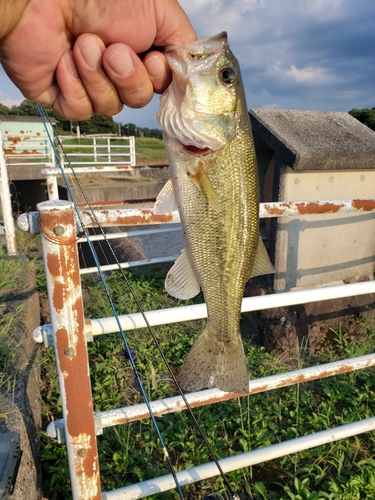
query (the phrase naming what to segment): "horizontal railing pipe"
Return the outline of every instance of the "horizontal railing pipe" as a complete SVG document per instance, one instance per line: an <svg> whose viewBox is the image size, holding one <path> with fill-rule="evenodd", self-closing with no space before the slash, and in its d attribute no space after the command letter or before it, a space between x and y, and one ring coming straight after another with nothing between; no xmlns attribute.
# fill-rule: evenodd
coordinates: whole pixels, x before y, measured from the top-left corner
<svg viewBox="0 0 375 500"><path fill-rule="evenodd" d="M100 266L100 270L103 272L114 271L121 269L136 267L147 265L171 262L175 261L180 255L174 255L176 256L159 257L153 258L134 261L120 263L118 264L111 264ZM82 275L86 274L90 274L98 272L98 267L89 267L87 268L80 268L80 274Z"/></svg>
<svg viewBox="0 0 375 500"><path fill-rule="evenodd" d="M244 298L242 302L241 312L248 312L294 305L353 296L375 293L375 280L370 281L310 289L285 292ZM201 304L184 306L145 312L148 321L151 326L157 326L172 323L176 323L207 318L207 313L206 304ZM112 317L102 318L87 320L87 327L94 336L107 333L113 333L118 331L118 326L116 320ZM129 330L147 327L141 313L134 313L119 316L120 323L123 330Z"/></svg>
<svg viewBox="0 0 375 500"><path fill-rule="evenodd" d="M301 451L320 446L363 433L371 431L375 429L375 417L374 417L318 432L312 434L244 453L219 460L220 466L225 473L251 466L288 455ZM102 492L102 500L133 500L147 497L160 492L168 491L175 488L175 482L172 475L170 474L111 491ZM220 475L218 469L214 462L204 464L177 472L177 479L180 485L184 486Z"/></svg>
<svg viewBox="0 0 375 500"><path fill-rule="evenodd" d="M358 211L371 213L375 211L375 199L349 199L345 200L315 201L285 202L261 203L259 206L261 218L280 217L286 217L298 215L318 215L332 213L358 212ZM129 225L156 224L163 224L180 223L179 215L177 211L168 214L154 215L152 209L116 209L114 210L94 210L94 215L88 210L82 210L82 216L86 227L95 227L97 219L102 227ZM18 224L21 229L25 231L29 231L34 234L38 232L37 212L29 212L20 215L18 219ZM114 167L114 171L122 169L119 167Z"/></svg>
<svg viewBox="0 0 375 500"><path fill-rule="evenodd" d="M105 240L126 238L131 237L151 235L152 234L167 233L175 231L181 231L181 226L179 225L175 227L169 227L157 228L146 230L137 230L125 232L113 233L106 233L104 237L102 234L90 235L88 239L91 241L100 241ZM82 237L77 240L77 243L83 243L87 241L86 237Z"/></svg>
<svg viewBox="0 0 375 500"><path fill-rule="evenodd" d="M248 396L319 379L325 378L375 366L375 353L357 357L333 362L251 380L249 382ZM131 406L95 413L95 418L97 434L101 434L104 428L125 424L151 417L146 404L137 404ZM228 393L215 388L186 394L187 403L193 408L230 400L237 397L242 397L246 394ZM180 395L151 402L151 408L154 415L159 416L186 410L186 404ZM47 428L48 435L53 438L61 437L61 431L64 427L64 419L59 419L50 423Z"/></svg>
<svg viewBox="0 0 375 500"><path fill-rule="evenodd" d="M248 297L242 300L241 312L248 312L320 301L367 294L375 293L375 280L370 281L323 287L319 288ZM207 317L206 303L177 307L144 312L150 326L158 326L195 320L203 319ZM114 317L105 317L86 320L86 335L90 339L94 336L118 332L118 324ZM147 327L141 312L117 316L124 331ZM48 333L51 326L47 324L35 329L33 333L34 340L39 343L43 342Z"/></svg>

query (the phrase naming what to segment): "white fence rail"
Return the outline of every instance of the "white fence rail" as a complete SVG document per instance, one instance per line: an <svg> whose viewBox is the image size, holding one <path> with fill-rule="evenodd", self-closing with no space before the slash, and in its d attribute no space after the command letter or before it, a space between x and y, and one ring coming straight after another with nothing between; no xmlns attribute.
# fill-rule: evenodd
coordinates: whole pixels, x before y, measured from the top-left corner
<svg viewBox="0 0 375 500"><path fill-rule="evenodd" d="M51 305L52 325L43 327L34 332L34 340L55 346L63 403L63 419L50 424L48 433L67 443L74 500L88 499L125 500L142 498L175 488L175 483L171 475L161 477L108 492L100 493L100 478L91 472L97 467L96 445L87 455L87 442L96 443L95 435L100 434L103 428L147 417L150 413L144 404L102 412L82 414L77 400L86 402L85 408L92 406L86 351L83 346L96 335L118 331L118 323L112 318L101 318L84 322L82 316L82 299L80 287L75 227L72 205L67 202L58 201L39 204L39 217L35 214L25 214L18 220L23 229L36 230L38 223L41 229L46 267L48 291ZM219 462L225 472L237 469L375 429L375 418L370 418L263 448L223 459ZM243 302L243 310L250 311L362 294L375 293L375 281L365 282L246 298ZM375 366L375 354L364 356L249 381L249 394L274 389L364 368ZM261 208L262 216L288 216L300 213L318 214L342 211L375 211L375 200L337 200L326 202L307 202L263 204ZM115 210L95 213L102 225L150 224L173 223L178 221L177 214L171 214L163 219L154 216L150 210ZM196 306L181 307L170 310L145 312L151 326L206 317L205 304ZM176 473L180 485L189 484L218 474L217 468L212 462ZM194 407L224 400L236 396L213 389L187 395L189 403ZM181 398L176 397L150 403L153 413L157 415L185 409ZM145 322L139 313L118 317L123 330L145 327ZM94 223L89 211L81 211L85 224ZM86 442L81 440L84 425ZM83 495L82 479L87 487ZM74 306L74 319L70 312ZM61 278L69 270L67 277ZM77 395L77 385L81 392Z"/></svg>
<svg viewBox="0 0 375 500"><path fill-rule="evenodd" d="M96 136L80 136L79 138L68 136L59 136L59 140L64 148L59 147L60 162L63 168L67 163L73 166L98 164L103 165L124 165L136 166L135 136L127 136L98 135Z"/></svg>

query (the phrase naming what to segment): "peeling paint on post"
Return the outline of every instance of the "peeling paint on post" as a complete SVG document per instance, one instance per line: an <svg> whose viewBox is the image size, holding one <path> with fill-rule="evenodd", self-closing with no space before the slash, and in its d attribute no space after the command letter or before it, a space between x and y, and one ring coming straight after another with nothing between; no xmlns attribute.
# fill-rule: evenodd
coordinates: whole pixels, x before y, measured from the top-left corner
<svg viewBox="0 0 375 500"><path fill-rule="evenodd" d="M38 204L40 232L42 236L44 261L52 323L55 339L56 358L61 394L73 498L75 500L101 500L100 476L89 370L87 350L84 331L85 327L79 270L73 204L65 201L49 201Z"/></svg>

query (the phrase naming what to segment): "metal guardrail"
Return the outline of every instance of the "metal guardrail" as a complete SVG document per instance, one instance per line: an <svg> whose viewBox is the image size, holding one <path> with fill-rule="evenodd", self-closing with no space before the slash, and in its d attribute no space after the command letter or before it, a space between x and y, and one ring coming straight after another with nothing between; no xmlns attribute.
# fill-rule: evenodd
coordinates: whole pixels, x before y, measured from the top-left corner
<svg viewBox="0 0 375 500"><path fill-rule="evenodd" d="M165 476L112 491L101 493L97 459L96 436L105 427L147 417L146 405L138 405L92 414L92 406L87 358L86 342L96 335L118 331L118 325L113 325L113 318L101 318L84 322L76 243L77 239L73 207L69 202L56 201L38 204L39 214L24 214L18 220L23 229L36 231L39 226L42 237L47 278L47 286L52 306L51 314L52 325L34 332L35 339L55 346L63 406L63 419L51 425L48 432L67 443L74 500L83 499L127 500L146 497L155 493L175 488L175 483L171 475ZM262 448L223 459L219 462L225 472L230 471L375 429L375 417ZM375 281L365 282L269 295L243 299L244 310L254 310L362 294L375 293ZM364 356L249 381L249 394L274 389L364 368L375 365L375 354ZM375 200L330 200L329 201L261 204L261 216L273 217L358 211L375 212ZM162 221L149 210L96 211L96 216L102 225L154 224L178 222L178 213L166 215ZM152 311L146 313L148 321L153 325L206 317L205 304L192 307L181 307L174 310ZM219 474L215 464L208 463L176 473L181 486ZM239 396L212 389L187 395L191 406L199 406ZM184 410L184 406L180 397L151 402L151 408L158 414ZM144 323L139 314L120 316L120 321L125 329L143 327ZM95 226L90 212L82 211L84 224Z"/></svg>

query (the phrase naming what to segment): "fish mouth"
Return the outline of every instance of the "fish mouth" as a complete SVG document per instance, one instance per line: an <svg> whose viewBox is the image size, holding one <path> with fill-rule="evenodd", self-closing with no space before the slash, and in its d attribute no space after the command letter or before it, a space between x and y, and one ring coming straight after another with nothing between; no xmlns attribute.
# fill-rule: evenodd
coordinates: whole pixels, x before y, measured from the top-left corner
<svg viewBox="0 0 375 500"><path fill-rule="evenodd" d="M209 153L211 153L214 151L210 148L208 147L204 147L202 148L191 144L189 145L185 145L181 143L183 147L184 150L189 153L197 155L205 155Z"/></svg>

